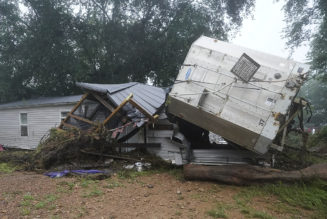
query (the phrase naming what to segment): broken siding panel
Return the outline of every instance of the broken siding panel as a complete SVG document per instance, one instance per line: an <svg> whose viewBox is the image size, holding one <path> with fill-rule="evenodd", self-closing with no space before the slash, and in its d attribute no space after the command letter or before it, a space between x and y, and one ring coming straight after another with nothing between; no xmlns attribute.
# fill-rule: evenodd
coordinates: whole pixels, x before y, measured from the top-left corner
<svg viewBox="0 0 327 219"><path fill-rule="evenodd" d="M28 149L32 149L36 148L39 143L40 139L47 133L49 129L58 126L60 123L61 118L60 113L66 111L70 111L73 106L72 103L68 105L57 106L47 107L41 107L20 109L0 110L0 144L8 146L21 148ZM20 134L19 113L27 113L28 121L28 136L21 136Z"/></svg>

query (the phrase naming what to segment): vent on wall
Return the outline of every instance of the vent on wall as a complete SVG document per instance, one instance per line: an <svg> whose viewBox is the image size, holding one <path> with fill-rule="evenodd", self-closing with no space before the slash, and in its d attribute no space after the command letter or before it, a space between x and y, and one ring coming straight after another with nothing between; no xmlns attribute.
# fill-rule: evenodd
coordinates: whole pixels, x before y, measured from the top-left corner
<svg viewBox="0 0 327 219"><path fill-rule="evenodd" d="M237 76L242 80L245 82L249 82L250 80L260 67L260 65L249 56L247 54L243 53L242 55L236 63L231 70L231 72Z"/></svg>

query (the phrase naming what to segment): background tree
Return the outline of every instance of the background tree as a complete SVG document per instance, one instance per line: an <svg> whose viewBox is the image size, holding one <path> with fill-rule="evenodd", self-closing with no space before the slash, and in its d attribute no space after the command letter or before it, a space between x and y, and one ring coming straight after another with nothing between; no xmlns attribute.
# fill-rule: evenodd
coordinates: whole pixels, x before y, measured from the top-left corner
<svg viewBox="0 0 327 219"><path fill-rule="evenodd" d="M192 42L203 34L221 39L226 40L238 30L244 18L251 13L255 0L160 0L52 0L0 0L0 102L37 96L65 95L80 92L75 86L75 81L82 81L98 83L118 83L130 81L146 82L150 80L157 86L166 86L172 84Z"/></svg>
<svg viewBox="0 0 327 219"><path fill-rule="evenodd" d="M287 26L285 29L285 37L288 39L287 44L289 48L293 49L303 44L309 42L310 46L310 51L308 55L309 63L311 65L312 73L309 78L317 78L308 81L302 88L300 94L307 98L313 106L313 115L311 125L316 126L322 126L327 124L327 101L326 97L327 91L327 0L286 0L284 8L286 18Z"/></svg>
<svg viewBox="0 0 327 219"><path fill-rule="evenodd" d="M287 25L285 29L285 37L288 39L287 44L292 50L304 43L310 43L310 51L308 55L312 69L316 77L326 82L327 82L327 0L286 0L284 8Z"/></svg>

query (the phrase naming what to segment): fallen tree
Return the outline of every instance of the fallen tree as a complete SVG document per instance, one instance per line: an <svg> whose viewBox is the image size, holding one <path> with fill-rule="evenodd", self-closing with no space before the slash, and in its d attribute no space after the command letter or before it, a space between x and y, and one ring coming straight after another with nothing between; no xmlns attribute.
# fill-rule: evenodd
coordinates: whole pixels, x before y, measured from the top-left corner
<svg viewBox="0 0 327 219"><path fill-rule="evenodd" d="M185 179L190 180L206 180L222 182L224 183L238 185L245 185L256 184L266 182L274 182L278 181L289 182L293 182L301 180L306 181L316 178L327 180L327 163L320 164L316 164L300 170L286 171L270 168L266 168L257 166L249 165L232 165L210 166L198 165L192 164L184 165L184 175Z"/></svg>

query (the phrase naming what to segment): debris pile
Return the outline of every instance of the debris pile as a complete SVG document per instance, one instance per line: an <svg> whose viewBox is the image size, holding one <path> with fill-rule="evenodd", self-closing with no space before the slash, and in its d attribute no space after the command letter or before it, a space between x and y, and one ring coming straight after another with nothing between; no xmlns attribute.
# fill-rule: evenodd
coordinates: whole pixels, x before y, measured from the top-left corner
<svg viewBox="0 0 327 219"><path fill-rule="evenodd" d="M103 147L107 144L111 144L111 140L108 141L108 137L112 134L104 129L103 131L97 132L90 130L85 131L77 129L70 129L66 130L56 129L51 129L48 137L42 142L41 142L36 151L34 160L36 160L34 164L36 168L47 169L56 166L69 163L82 161L85 162L90 159L90 156L85 155L81 150L91 150L89 149L100 151L104 153L109 153L107 152L113 153L113 148L107 147ZM93 158L93 162L95 161Z"/></svg>

